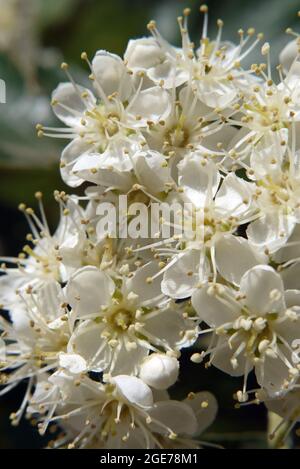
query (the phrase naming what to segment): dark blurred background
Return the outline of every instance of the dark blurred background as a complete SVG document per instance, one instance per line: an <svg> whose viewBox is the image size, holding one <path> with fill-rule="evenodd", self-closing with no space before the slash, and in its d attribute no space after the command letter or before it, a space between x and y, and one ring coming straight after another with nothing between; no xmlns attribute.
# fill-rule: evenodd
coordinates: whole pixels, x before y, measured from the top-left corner
<svg viewBox="0 0 300 469"><path fill-rule="evenodd" d="M196 41L200 36L202 26L198 0L0 0L0 78L5 80L7 88L7 103L0 105L0 255L16 255L22 247L24 238L28 230L22 215L17 209L18 203L34 204L34 192L39 190L43 191L48 216L51 226L55 226L57 214L56 207L52 197L53 190L65 188L59 177L58 163L61 149L66 142L36 138L35 125L40 122L47 124L56 124L49 105L51 91L65 78L59 67L63 60L72 65L72 72L77 80L85 82L87 73L79 56L84 49L92 57L97 49L104 49L122 55L130 38L148 35L146 25L150 19L155 19L163 36L175 44L180 45L176 18L186 6L194 9L190 19L191 36ZM232 448L265 447L267 422L266 414L262 406L250 406L238 410L234 409L233 392L240 388L239 380L232 379L213 369L207 370L190 362L187 355L183 354L183 365L179 385L171 391L174 398L183 398L189 391L210 390L215 393L220 405L219 417L216 424L209 430L209 440ZM238 28L255 27L258 32L264 32L266 40L271 42L273 66L277 65L279 52L290 39L284 34L287 27L300 28L297 12L300 0L206 0L210 10L210 37L214 36L216 19L221 18L225 21L224 38L236 41ZM25 421L16 429L9 426L9 414L19 407L24 389L21 384L17 389L0 399L0 448L41 448L45 443ZM261 61L259 48L251 57L252 62Z"/></svg>

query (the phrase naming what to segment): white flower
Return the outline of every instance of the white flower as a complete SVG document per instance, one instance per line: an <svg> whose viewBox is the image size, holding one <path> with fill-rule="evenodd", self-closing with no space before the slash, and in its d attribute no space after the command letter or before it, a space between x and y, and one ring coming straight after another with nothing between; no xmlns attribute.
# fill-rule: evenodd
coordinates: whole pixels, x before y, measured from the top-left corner
<svg viewBox="0 0 300 469"><path fill-rule="evenodd" d="M272 253L284 246L296 226L300 220L300 207L299 203L300 191L299 150L294 153L288 148L283 152L278 149L279 145L279 140L274 140L275 147L270 146L268 150L257 155L253 155L251 165L253 169L251 178L255 181L257 187L255 197L256 203L260 213L259 218L250 224L247 230L248 239L253 246L261 250L266 250Z"/></svg>
<svg viewBox="0 0 300 469"><path fill-rule="evenodd" d="M251 249L246 240L240 239L234 236L239 226L244 224L251 220L255 209L252 202L252 185L232 174L227 175L223 180L220 187L221 176L212 162L202 158L199 154L195 153L183 160L179 167L179 180L183 200L188 203L184 215L184 229L182 234L175 235L169 241L172 246L172 255L171 259L163 271L162 292L174 298L187 298L199 282L205 281L212 276L216 278L218 271L226 278L232 279L235 274L230 263L232 259L231 249L238 249L243 260L241 265L237 269L245 271L257 263L258 258ZM152 246L159 247L162 243L158 242ZM160 254L164 253L163 246L160 250ZM170 256L167 249L165 256Z"/></svg>
<svg viewBox="0 0 300 469"><path fill-rule="evenodd" d="M11 323L0 317L0 328L3 332L4 342L6 343L5 356L1 356L1 371L9 371L4 382L6 386L1 392L2 395L16 386L24 379L28 379L28 385L22 406L13 418L14 423L18 423L23 414L32 389L38 377L56 369L60 363L61 352L66 352L67 346L71 333L72 326L69 319L61 287L56 283L49 283L34 293L30 289L25 293L20 293L20 303L10 311Z"/></svg>
<svg viewBox="0 0 300 469"><path fill-rule="evenodd" d="M219 19L217 23L219 31L215 41L210 41L207 35L207 10L202 12L205 14L200 48L196 50L194 45L189 38L187 17L190 13L189 9L184 9L184 18L179 18L180 31L182 38L182 48L175 48L166 41L157 30L156 23L152 20L148 25L148 29L152 33L154 41L148 38L141 39L129 42L125 55L125 59L133 70L142 70L146 72L149 79L158 84L162 84L167 89L177 87L189 81L195 89L200 100L208 107L223 109L237 102L239 98L239 90L246 89L249 83L254 82L241 67L241 62L261 40L261 34L257 37L248 49L244 47L248 41L255 33L254 29L249 29L247 38L241 31L241 41L239 45L221 41L223 22Z"/></svg>
<svg viewBox="0 0 300 469"><path fill-rule="evenodd" d="M70 75L66 63L62 66L70 78L71 83L63 83L53 92L52 101L53 107L57 117L69 128L61 129L49 129L39 125L38 130L39 134L67 138L72 140L62 153L61 164L61 171L63 179L71 186L75 187L81 184L84 180L102 183L102 172L108 176L112 172L128 174L132 167L130 157L139 147L143 140L141 130L147 128L149 122L154 123L166 118L170 111L170 101L168 93L157 86L143 89L143 76L140 76L138 84L119 56L99 50L90 65L96 97L91 91L76 84ZM82 56L87 60L86 54Z"/></svg>
<svg viewBox="0 0 300 469"><path fill-rule="evenodd" d="M185 85L176 93L172 93L171 110L168 117L164 121L160 121L158 125L152 125L144 132L144 136L149 147L154 149L162 153L168 158L170 167L175 171L175 167L181 159L192 151L199 151L208 158L221 160L225 155L224 151L237 132L235 128L229 125L225 125L220 114L209 108L201 102L195 89L189 85ZM222 149L217 148L220 141Z"/></svg>
<svg viewBox="0 0 300 469"><path fill-rule="evenodd" d="M269 411L273 412L282 418L276 427L271 429L270 438L274 438L282 429L284 430L283 434L281 438L283 442L289 435L300 419L300 413L299 400L300 396L299 389L299 382L297 382L292 389L291 389L284 395L279 398L275 398L271 399L261 391L258 392L258 397L266 406Z"/></svg>
<svg viewBox="0 0 300 469"><path fill-rule="evenodd" d="M198 408L194 411L192 400L182 402L167 400L155 402L151 389L140 379L124 375L119 375L104 384L93 381L86 377L78 379L72 376L58 371L46 382L41 382L31 401L29 412L37 415L42 407L45 414L44 421L40 426L40 431L44 433L48 425L52 422L58 421L66 430L68 436L56 444L64 445L68 444L68 448L86 448L95 449L106 448L110 449L133 448L139 448L198 447L198 443L190 438L199 431L203 429L211 423L215 416L216 410L216 403L213 397L208 393L193 396ZM53 408L56 415L53 417Z"/></svg>
<svg viewBox="0 0 300 469"><path fill-rule="evenodd" d="M240 114L227 119L229 124L240 126L240 130L234 138L234 144L229 155L233 158L236 163L240 163L243 168L248 169L250 175L252 168L247 167L247 159L253 151L262 158L264 154L269 159L269 163L284 153L286 145L296 139L296 134L299 128L300 108L299 92L300 74L300 63L295 61L285 78L280 74L280 83L276 84L271 78L270 63L268 66L269 71L267 76L264 72L264 67L255 65L253 66L257 73L262 75L265 81L249 86L245 94L242 105L240 107ZM295 143L299 149L299 142L297 138ZM274 156L274 149L276 153Z"/></svg>
<svg viewBox="0 0 300 469"><path fill-rule="evenodd" d="M172 352L178 352L180 348L188 346L197 338L197 325L190 319L184 315L186 305L177 305L161 294L159 280L152 281L152 277L158 269L157 264L152 262L140 268L132 275L114 280L105 273L94 267L84 267L73 274L67 286L66 294L68 303L72 306L74 320L78 319L79 323L71 338L68 347L68 352L80 354L86 361L88 368L95 371L104 371L113 375L121 373L138 373L139 366L150 351L157 351L161 349Z"/></svg>
<svg viewBox="0 0 300 469"><path fill-rule="evenodd" d="M179 364L176 358L165 354L153 353L143 361L140 368L139 377L146 383L150 386L156 389L166 389L173 385L177 381L179 372Z"/></svg>
<svg viewBox="0 0 300 469"><path fill-rule="evenodd" d="M211 284L195 291L192 297L192 303L200 318L208 324L215 335L213 344L203 356L210 355L210 362L225 372L233 376L239 376L244 375L244 385L242 393L242 400L246 395L248 374L254 368L258 382L271 395L283 393L288 383L292 382L298 375L298 371L292 361L292 341L300 336L299 315L300 296L299 291L291 290L284 292L283 284L279 274L268 266L256 266L245 273L241 279L239 292L219 284Z"/></svg>

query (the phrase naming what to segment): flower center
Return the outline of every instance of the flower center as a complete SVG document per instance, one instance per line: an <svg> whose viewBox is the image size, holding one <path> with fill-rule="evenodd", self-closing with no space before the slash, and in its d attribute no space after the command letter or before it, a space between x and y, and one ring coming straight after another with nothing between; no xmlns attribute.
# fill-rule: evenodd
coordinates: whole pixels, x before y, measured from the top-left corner
<svg viewBox="0 0 300 469"><path fill-rule="evenodd" d="M171 147L184 148L187 144L189 140L189 134L188 130L184 127L182 120L180 119L177 124L173 126L166 132L165 136L165 140L168 144Z"/></svg>
<svg viewBox="0 0 300 469"><path fill-rule="evenodd" d="M228 336L230 345L238 344L236 350L231 359L233 366L237 366L237 358L243 351L250 360L254 360L263 356L266 350L270 347L274 340L274 331L272 327L272 321L277 319L277 313L271 313L264 317L249 316L248 310L244 309L238 319L233 322L228 328L222 326L216 331L219 336ZM277 338L275 342L277 344Z"/></svg>
<svg viewBox="0 0 300 469"><path fill-rule="evenodd" d="M256 98L252 100L252 103L248 103L243 106L247 112L247 116L245 119L249 126L256 129L261 127L266 128L270 128L274 131L278 131L282 128L286 127L285 121L285 117L288 109L287 104L283 103L279 106L276 102L268 102L268 99L265 104L261 104Z"/></svg>
<svg viewBox="0 0 300 469"><path fill-rule="evenodd" d="M121 333L127 331L129 327L134 321L134 313L124 308L120 308L109 316L108 321L110 325L116 332Z"/></svg>
<svg viewBox="0 0 300 469"><path fill-rule="evenodd" d="M120 121L120 117L116 110L110 110L109 112L103 104L99 104L92 110L86 111L85 117L82 121L82 123L85 128L81 134L82 137L87 139L89 143L100 143L100 151L103 152L106 150L109 140L118 133L120 129L119 125Z"/></svg>
<svg viewBox="0 0 300 469"><path fill-rule="evenodd" d="M298 200L299 195L300 185L293 183L296 181L292 181L287 173L283 173L279 181L275 181L268 176L265 179L258 182L258 186L266 190L269 201L272 205L281 206L289 211L288 212L292 211L295 209L299 208L299 204ZM260 198L265 206L264 196L264 192L262 192L258 188L257 196L259 201Z"/></svg>
<svg viewBox="0 0 300 469"><path fill-rule="evenodd" d="M217 237L220 233L231 232L235 231L236 227L235 218L230 216L227 220L225 218L221 219L215 215L213 210L211 211L204 209L204 215L199 211L195 210L188 221L185 221L186 234L188 234L189 241L199 241L203 244L208 244Z"/></svg>

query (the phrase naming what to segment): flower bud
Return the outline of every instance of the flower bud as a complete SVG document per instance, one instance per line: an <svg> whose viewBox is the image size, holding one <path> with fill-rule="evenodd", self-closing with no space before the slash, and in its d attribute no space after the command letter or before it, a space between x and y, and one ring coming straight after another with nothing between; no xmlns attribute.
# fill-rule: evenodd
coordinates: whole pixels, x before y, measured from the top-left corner
<svg viewBox="0 0 300 469"><path fill-rule="evenodd" d="M178 377L179 369L179 364L176 358L168 356L163 354L154 353L147 357L141 366L140 371L140 378L147 384L152 387L156 389L166 389L173 385L176 381Z"/></svg>

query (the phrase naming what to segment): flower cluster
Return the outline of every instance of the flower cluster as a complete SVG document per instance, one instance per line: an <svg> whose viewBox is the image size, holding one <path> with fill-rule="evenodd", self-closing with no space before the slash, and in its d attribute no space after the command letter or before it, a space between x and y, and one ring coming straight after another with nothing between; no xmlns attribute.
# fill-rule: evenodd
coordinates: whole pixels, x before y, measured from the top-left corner
<svg viewBox="0 0 300 469"><path fill-rule="evenodd" d="M243 376L243 386L235 392L238 405L263 402L293 425L300 419L298 348L300 344L300 225L300 42L298 36L283 50L277 70L279 79L272 78L269 44L252 28L238 31L238 45L222 40L223 21L217 20L218 32L214 41L207 36L208 8L203 4L200 9L204 16L203 29L199 47L191 42L188 30L189 8L178 19L182 42L181 47L174 47L161 36L153 20L147 25L152 36L129 41L123 58L100 49L91 62L84 51L81 56L90 69L91 90L75 83L66 63L61 64L70 81L58 85L52 96L53 111L65 126L58 129L37 125L38 135L71 140L60 156L61 177L72 188L85 184L84 195L76 196L56 191L54 195L60 210L60 221L56 233L50 234L40 194L36 194L40 209L39 217L32 208L20 205L32 230L18 258L3 258L0 299L7 313L0 318L0 348L2 395L26 378L29 385L20 408L11 418L16 425L23 414L36 420L41 435L56 422L60 431L51 444L55 447L104 448L191 448L200 446L199 436L214 420L217 408L215 398L208 392L190 393L184 401L172 400L166 390L179 379L181 348L189 349L192 362L216 367L231 376ZM161 216L161 224L154 236L139 236L142 225L150 220L153 203L176 204L184 219L185 231L178 234L176 220ZM135 221L135 236L119 237L111 225L103 229L101 204L111 202L120 212L119 195L127 197L127 210L122 219L126 226ZM261 47L262 63L243 68L243 60L257 47ZM247 384L249 373L254 370L258 389L249 390ZM143 204L146 210L135 219L132 208L135 203ZM172 231L168 237L162 236L165 225ZM209 341L201 340L207 333Z"/></svg>

